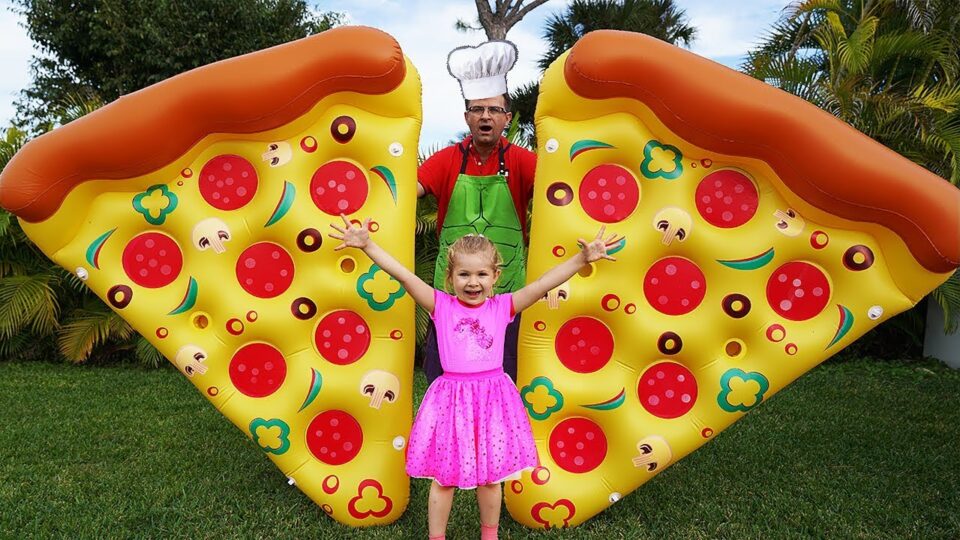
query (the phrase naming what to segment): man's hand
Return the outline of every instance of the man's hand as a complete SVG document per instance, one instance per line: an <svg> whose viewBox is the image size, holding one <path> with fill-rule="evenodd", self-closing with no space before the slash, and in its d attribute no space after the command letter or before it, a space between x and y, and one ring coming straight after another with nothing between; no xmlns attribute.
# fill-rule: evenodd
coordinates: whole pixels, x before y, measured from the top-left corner
<svg viewBox="0 0 960 540"><path fill-rule="evenodd" d="M330 233L327 235L331 238L342 241L342 243L334 249L338 251L348 247L354 247L362 250L366 248L370 242L369 229L371 218L367 218L361 226L353 226L344 214L340 214L344 224L342 228L332 223L329 225L340 234Z"/></svg>

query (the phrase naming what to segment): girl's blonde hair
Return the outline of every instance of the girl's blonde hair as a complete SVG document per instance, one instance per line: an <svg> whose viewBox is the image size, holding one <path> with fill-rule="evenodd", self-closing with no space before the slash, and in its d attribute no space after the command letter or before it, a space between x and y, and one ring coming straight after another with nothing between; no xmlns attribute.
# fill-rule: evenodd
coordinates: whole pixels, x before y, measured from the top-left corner
<svg viewBox="0 0 960 540"><path fill-rule="evenodd" d="M482 235L473 234L469 234L460 238L450 245L447 251L447 264L445 280L445 284L448 291L452 290L453 277L455 258L460 255L471 255L478 254L487 256L493 269L497 272L502 265L502 259L495 245L487 238Z"/></svg>

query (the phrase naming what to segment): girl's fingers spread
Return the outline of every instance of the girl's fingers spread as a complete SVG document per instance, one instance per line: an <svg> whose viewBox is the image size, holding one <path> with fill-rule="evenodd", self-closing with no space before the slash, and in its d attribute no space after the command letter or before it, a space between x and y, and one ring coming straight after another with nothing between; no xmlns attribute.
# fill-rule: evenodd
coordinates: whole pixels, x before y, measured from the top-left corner
<svg viewBox="0 0 960 540"><path fill-rule="evenodd" d="M351 225L348 219L345 214L341 213L340 216L342 219L346 227L350 229Z"/></svg>
<svg viewBox="0 0 960 540"><path fill-rule="evenodd" d="M328 233L328 237L338 240L343 241L344 237L341 235L336 235L332 233Z"/></svg>
<svg viewBox="0 0 960 540"><path fill-rule="evenodd" d="M372 223L372 218L366 218L363 225L363 229L367 229L368 231L371 221Z"/></svg>
<svg viewBox="0 0 960 540"><path fill-rule="evenodd" d="M616 258L612 256L604 254L603 257L604 258L611 261L616 261Z"/></svg>
<svg viewBox="0 0 960 540"><path fill-rule="evenodd" d="M603 236L605 232L605 225L602 225L596 236L596 239L602 239Z"/></svg>
<svg viewBox="0 0 960 540"><path fill-rule="evenodd" d="M344 229L340 227L333 223L329 223L330 227L336 230L341 233L344 233L345 231Z"/></svg>
<svg viewBox="0 0 960 540"><path fill-rule="evenodd" d="M344 243L334 248L334 251L339 251L347 247L349 247Z"/></svg>
<svg viewBox="0 0 960 540"><path fill-rule="evenodd" d="M577 244L582 248L586 247L588 244L584 239L580 238L577 239Z"/></svg>

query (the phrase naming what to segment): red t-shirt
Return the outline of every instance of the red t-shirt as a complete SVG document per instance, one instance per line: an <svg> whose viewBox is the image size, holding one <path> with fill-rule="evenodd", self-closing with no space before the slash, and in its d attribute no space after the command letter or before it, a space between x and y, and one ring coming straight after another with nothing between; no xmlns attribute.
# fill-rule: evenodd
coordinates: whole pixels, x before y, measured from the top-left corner
<svg viewBox="0 0 960 540"><path fill-rule="evenodd" d="M512 144L505 138L501 137L499 148L490 154L482 163L476 150L470 143L472 136L468 136L461 143L447 147L435 153L418 168L418 180L427 194L431 194L438 199L438 230L442 228L450 196L452 192L463 161L463 149L469 148L470 155L467 160L465 174L476 176L496 175L499 171L499 152L503 145L509 145L504 156L505 167L508 172L507 181L524 235L526 226L525 211L532 196L536 159L535 154L526 149Z"/></svg>

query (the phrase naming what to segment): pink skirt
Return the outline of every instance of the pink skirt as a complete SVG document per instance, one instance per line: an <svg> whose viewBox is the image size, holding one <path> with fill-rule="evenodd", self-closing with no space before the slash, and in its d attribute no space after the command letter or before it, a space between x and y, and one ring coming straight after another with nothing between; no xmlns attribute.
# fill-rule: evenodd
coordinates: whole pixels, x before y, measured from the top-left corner
<svg viewBox="0 0 960 540"><path fill-rule="evenodd" d="M406 472L411 477L435 479L440 485L470 489L482 485L497 483L523 470L537 467L538 459L530 424L518 391L511 379L500 369L482 372L465 374L446 373L435 380L427 390L412 427L406 455Z"/></svg>

